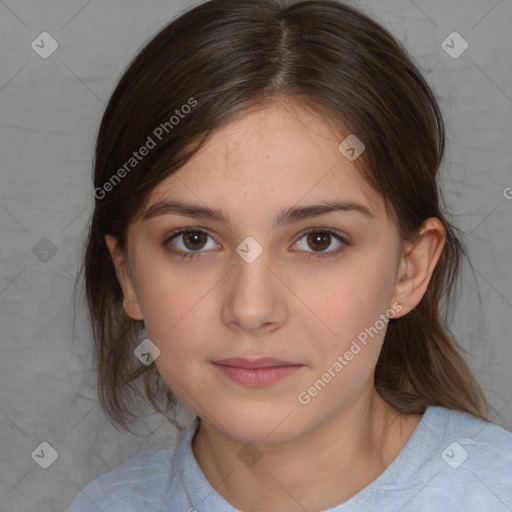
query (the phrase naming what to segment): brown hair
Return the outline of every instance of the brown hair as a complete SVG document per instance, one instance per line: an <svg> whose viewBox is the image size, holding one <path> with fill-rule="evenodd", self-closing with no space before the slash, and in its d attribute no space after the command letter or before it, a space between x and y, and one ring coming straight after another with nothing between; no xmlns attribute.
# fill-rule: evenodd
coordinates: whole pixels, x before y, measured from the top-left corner
<svg viewBox="0 0 512 512"><path fill-rule="evenodd" d="M388 32L364 14L333 0L280 1L276 0L212 0L194 7L162 29L138 54L122 76L106 108L97 137L94 171L95 207L90 226L84 260L86 292L93 331L100 400L109 417L126 428L127 421L135 418L133 397L145 397L157 411L169 411L176 400L153 365L144 366L132 353L142 340L143 322L127 318L122 306L123 296L103 237L112 233L125 248L127 226L142 209L150 191L194 155L213 131L252 110L282 98L296 101L319 115L342 134L355 133L363 140L367 150L358 158L359 169L370 185L381 194L404 239L412 239L427 217L439 218L447 231L446 243L425 295L417 307L406 316L390 321L375 372L375 387L382 397L401 412L422 413L428 405L442 406L484 418L485 398L445 323L464 251L455 229L441 212L441 197L436 177L444 149L444 123L432 92L408 54ZM144 157L134 158L134 150L151 146ZM445 300L444 316L440 303Z"/></svg>

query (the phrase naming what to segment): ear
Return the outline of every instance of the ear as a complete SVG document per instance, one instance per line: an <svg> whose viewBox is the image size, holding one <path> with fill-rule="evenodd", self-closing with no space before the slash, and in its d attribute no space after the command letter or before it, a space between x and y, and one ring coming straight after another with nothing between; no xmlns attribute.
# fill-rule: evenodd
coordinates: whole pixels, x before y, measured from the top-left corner
<svg viewBox="0 0 512 512"><path fill-rule="evenodd" d="M402 308L396 317L404 316L418 305L425 293L436 265L442 253L446 238L446 230L439 219L433 217L427 219L422 225L414 242L405 242L398 270L393 303L401 302Z"/></svg>
<svg viewBox="0 0 512 512"><path fill-rule="evenodd" d="M123 306L125 311L128 316L135 320L142 320L143 318L134 289L130 270L126 253L120 246L116 238L111 235L105 235L105 241L114 265L118 281L122 289L124 297Z"/></svg>

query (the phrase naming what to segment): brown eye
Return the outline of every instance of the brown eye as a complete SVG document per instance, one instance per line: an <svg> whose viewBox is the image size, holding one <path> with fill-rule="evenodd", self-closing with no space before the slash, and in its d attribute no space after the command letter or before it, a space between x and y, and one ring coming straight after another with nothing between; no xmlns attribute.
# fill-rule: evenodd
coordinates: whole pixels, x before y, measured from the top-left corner
<svg viewBox="0 0 512 512"><path fill-rule="evenodd" d="M299 250L309 253L309 257L323 257L334 256L339 252L344 249L345 246L349 245L345 238L335 232L323 229L311 229L306 231L296 243L293 250Z"/></svg>
<svg viewBox="0 0 512 512"><path fill-rule="evenodd" d="M182 234L184 244L187 249L194 250L198 250L203 248L206 243L208 236L206 233L198 231L192 231L194 232L189 232Z"/></svg>
<svg viewBox="0 0 512 512"><path fill-rule="evenodd" d="M199 229L188 229L186 230L182 230L169 237L164 243L172 246L171 248L177 252L184 253L199 252L203 250L219 248L208 233Z"/></svg>
<svg viewBox="0 0 512 512"><path fill-rule="evenodd" d="M307 242L309 246L316 251L324 251L329 248L329 246L331 243L331 237L329 233L325 232L317 232L315 233L309 233L307 236Z"/></svg>

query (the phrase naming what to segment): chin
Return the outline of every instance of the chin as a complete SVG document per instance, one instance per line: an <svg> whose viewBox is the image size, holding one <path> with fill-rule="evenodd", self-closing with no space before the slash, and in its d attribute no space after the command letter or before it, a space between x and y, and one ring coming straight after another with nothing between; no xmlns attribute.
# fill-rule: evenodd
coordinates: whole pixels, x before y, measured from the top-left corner
<svg viewBox="0 0 512 512"><path fill-rule="evenodd" d="M292 411L285 413L267 412L269 413L256 412L253 410L242 413L239 411L233 416L224 415L225 420L223 422L227 429L223 434L236 441L242 443L250 443L256 445L269 446L282 444L293 440L302 434L297 427L297 419ZM301 422L303 429L305 425Z"/></svg>

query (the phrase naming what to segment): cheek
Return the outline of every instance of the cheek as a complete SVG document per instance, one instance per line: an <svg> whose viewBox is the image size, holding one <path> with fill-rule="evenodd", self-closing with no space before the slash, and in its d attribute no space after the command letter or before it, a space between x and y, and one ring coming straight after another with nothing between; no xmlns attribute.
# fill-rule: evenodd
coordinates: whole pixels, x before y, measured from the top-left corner
<svg viewBox="0 0 512 512"><path fill-rule="evenodd" d="M378 258L361 258L351 260L351 264L323 276L318 275L302 288L300 293L307 298L306 302L317 315L309 314L295 314L301 324L297 329L307 333L310 343L309 351L312 356L314 378L309 380L301 390L302 401L298 400L303 405L314 399L315 404L335 409L341 402L347 404L355 397L359 395L363 386L370 382L378 359L389 320L394 315L389 313L394 281L392 275Z"/></svg>
<svg viewBox="0 0 512 512"><path fill-rule="evenodd" d="M319 313L318 316L310 314L296 314L299 324L297 330L306 333L309 343L308 352L311 356L312 371L309 378L303 382L296 401L305 408L300 410L306 415L313 411L307 405L311 403L333 413L341 407L347 406L359 395L364 387L370 385L389 320L386 316L389 312L389 290L386 280L379 279L379 273L352 273L345 275L334 275L332 280L325 281L323 289L313 288L305 289L311 309Z"/></svg>
<svg viewBox="0 0 512 512"><path fill-rule="evenodd" d="M198 325L202 324L200 316L201 309L207 304L212 291L221 284L220 280L221 276L209 271L204 265L200 268L194 264L168 258L165 254L151 254L140 251L140 254L134 253L133 277L134 287L144 320L148 337L153 337L156 343L163 341L185 326Z"/></svg>
<svg viewBox="0 0 512 512"><path fill-rule="evenodd" d="M140 303L144 319L147 336L160 350L160 355L154 362L163 379L180 401L193 410L197 407L197 403L189 401L191 397L209 390L203 388L201 379L194 383L191 380L191 375L200 375L208 355L208 347L212 340L208 335L213 324L213 318L208 318L211 310L208 305L216 282L206 276L198 275L159 273L157 268L153 267L153 271L140 285Z"/></svg>
<svg viewBox="0 0 512 512"><path fill-rule="evenodd" d="M391 272L387 272L375 261L366 261L361 257L358 262L354 260L352 264L312 273L306 278L296 282L297 296L303 298L303 311L305 315L297 317L311 324L316 323L326 334L325 338L329 340L329 336L335 341L346 340L355 336L366 327L373 325L381 313L385 313L389 307L389 303L393 290L393 281L391 277Z"/></svg>

